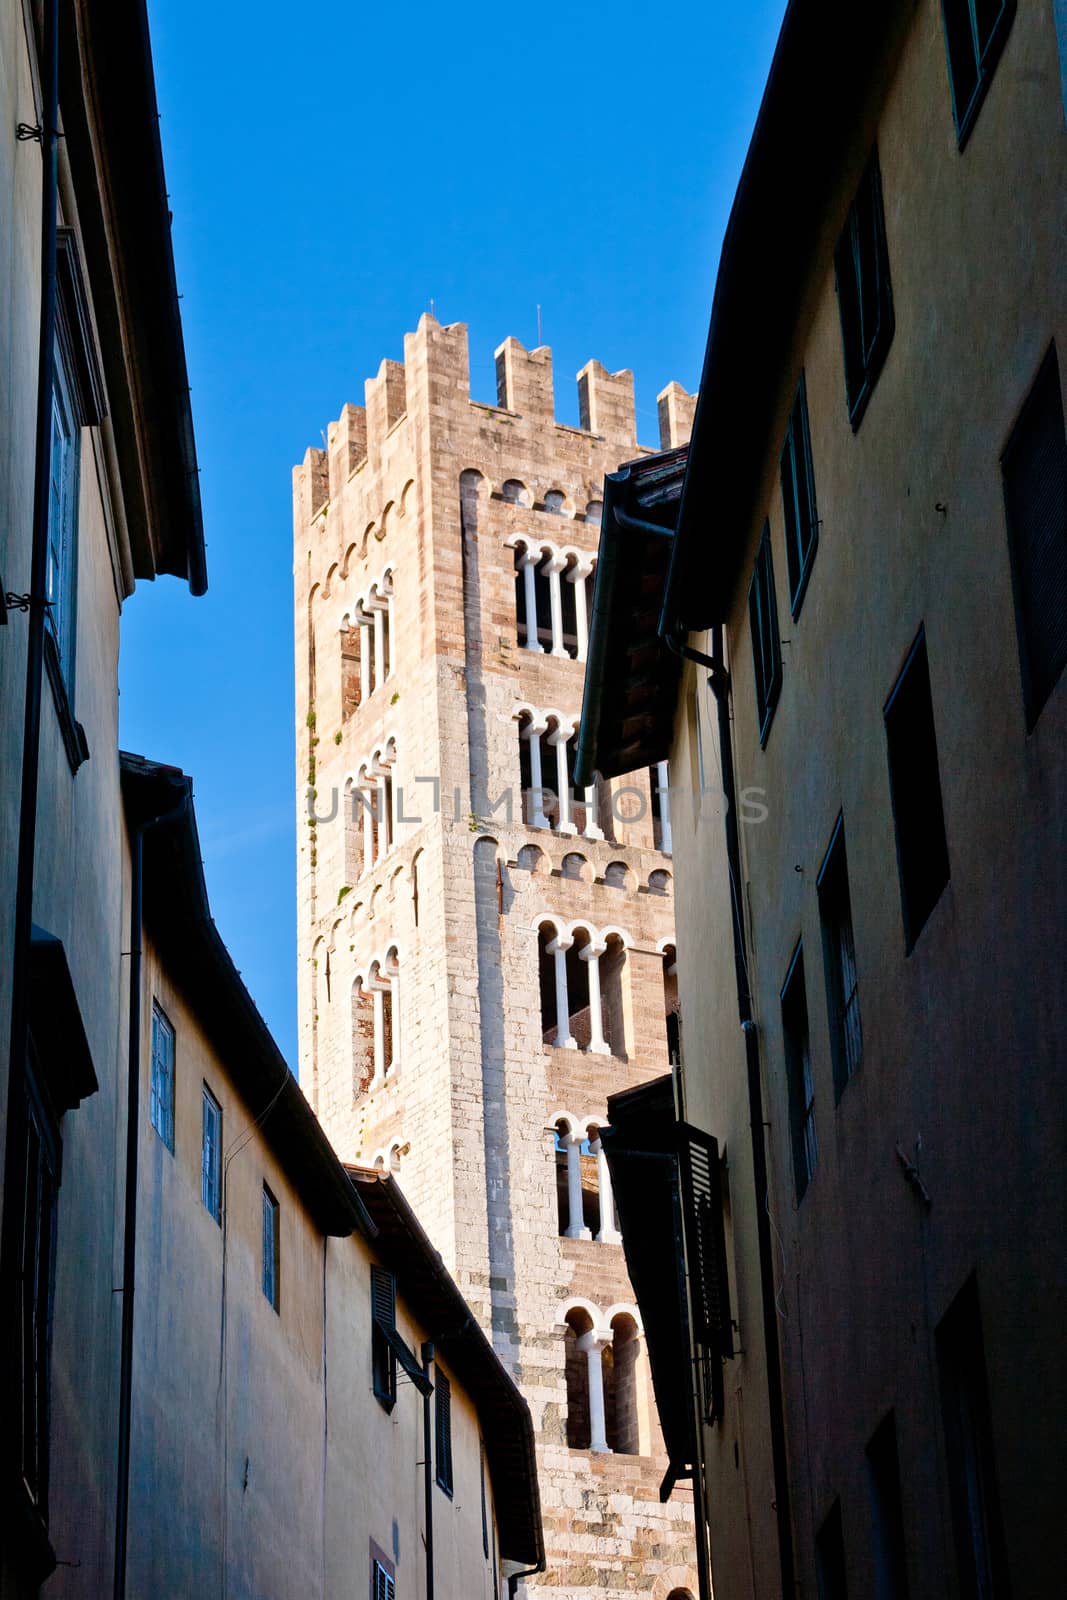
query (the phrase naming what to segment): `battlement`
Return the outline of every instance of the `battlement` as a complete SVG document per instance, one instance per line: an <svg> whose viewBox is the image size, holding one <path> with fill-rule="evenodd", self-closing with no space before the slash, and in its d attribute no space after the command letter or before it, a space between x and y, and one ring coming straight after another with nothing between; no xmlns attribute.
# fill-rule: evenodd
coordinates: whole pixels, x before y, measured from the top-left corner
<svg viewBox="0 0 1067 1600"><path fill-rule="evenodd" d="M309 449L294 475L294 496L299 521L305 526L327 500L335 499L354 472L367 462L376 471L386 459L388 438L408 416L417 415L440 419L452 408L470 408L468 328L463 322L443 325L427 312L404 338L404 361L383 360L376 375L365 382L365 405L346 404L329 428L327 450ZM638 451L633 374L628 368L612 373L598 361L591 360L578 372L579 430L555 420L552 350L545 344L529 350L515 337L508 337L495 351L497 405L477 409L501 411L537 429L553 428L587 433L605 442L620 461ZM696 398L673 382L658 397L660 447L683 443L689 437Z"/></svg>

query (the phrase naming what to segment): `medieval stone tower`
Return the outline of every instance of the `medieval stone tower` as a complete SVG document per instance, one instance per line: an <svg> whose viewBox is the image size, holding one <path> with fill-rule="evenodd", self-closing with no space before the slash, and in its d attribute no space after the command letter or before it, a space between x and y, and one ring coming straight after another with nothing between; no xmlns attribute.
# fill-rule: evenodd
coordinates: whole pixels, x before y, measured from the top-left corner
<svg viewBox="0 0 1067 1600"><path fill-rule="evenodd" d="M404 363L386 361L366 387L366 407L345 406L324 450L310 449L295 473L295 551L299 959L301 1082L343 1159L389 1163L531 1405L537 1437L549 1569L543 1581L562 1597L696 1594L690 1504L657 1498L665 1466L636 1305L628 1281L598 1135L609 1094L665 1072L675 1028L669 798L663 769L574 794L569 781L581 698L604 474L637 455L632 375L589 363L579 376L580 428L555 422L550 351L507 340L497 353L497 405L470 400L466 328L425 317L405 340ZM673 383L659 399L663 445L687 438L694 400Z"/></svg>

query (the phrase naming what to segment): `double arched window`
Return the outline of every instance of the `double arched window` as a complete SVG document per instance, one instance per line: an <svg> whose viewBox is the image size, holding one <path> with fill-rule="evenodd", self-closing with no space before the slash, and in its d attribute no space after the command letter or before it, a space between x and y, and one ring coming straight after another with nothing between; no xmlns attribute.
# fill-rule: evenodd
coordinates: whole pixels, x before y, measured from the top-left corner
<svg viewBox="0 0 1067 1600"><path fill-rule="evenodd" d="M346 883L353 884L370 871L391 850L395 837L394 788L393 774L397 758L396 739L390 735L346 779L344 788L346 853L345 858Z"/></svg>
<svg viewBox="0 0 1067 1600"><path fill-rule="evenodd" d="M568 716L552 708L541 710L525 703L518 706L513 714L519 726L520 766L524 823L531 827L550 828L561 833L580 833L593 838L604 838L598 819L596 784L577 792L574 787L573 777L577 740L577 716Z"/></svg>
<svg viewBox="0 0 1067 1600"><path fill-rule="evenodd" d="M393 673L393 569L388 567L343 614L340 623L342 659L342 713L345 720Z"/></svg>
<svg viewBox="0 0 1067 1600"><path fill-rule="evenodd" d="M595 556L568 546L560 547L550 541L537 541L531 536L518 535L507 542L514 548L517 636L519 644L528 650L585 661L588 644L588 599L587 582L595 568Z"/></svg>
<svg viewBox="0 0 1067 1600"><path fill-rule="evenodd" d="M374 958L355 977L352 988L352 1078L354 1099L385 1084L396 1071L398 1063L398 1010L397 1006L400 959L398 947L394 944L387 949L383 956Z"/></svg>
<svg viewBox="0 0 1067 1600"><path fill-rule="evenodd" d="M636 1307L616 1304L603 1312L587 1300L575 1299L562 1308L567 1392L567 1443L571 1448L636 1455L650 1452L650 1426L642 1326Z"/></svg>
<svg viewBox="0 0 1067 1600"><path fill-rule="evenodd" d="M555 1117L552 1127L556 1166L557 1203L560 1236L573 1239L595 1239L599 1242L618 1243L621 1238L617 1225L607 1159L600 1138L601 1119L589 1117L580 1120L564 1110Z"/></svg>
<svg viewBox="0 0 1067 1600"><path fill-rule="evenodd" d="M547 912L534 921L538 933L543 1041L546 1045L626 1058L630 1028L625 981L627 948L632 942L628 934L617 928L596 929L582 920L567 923Z"/></svg>

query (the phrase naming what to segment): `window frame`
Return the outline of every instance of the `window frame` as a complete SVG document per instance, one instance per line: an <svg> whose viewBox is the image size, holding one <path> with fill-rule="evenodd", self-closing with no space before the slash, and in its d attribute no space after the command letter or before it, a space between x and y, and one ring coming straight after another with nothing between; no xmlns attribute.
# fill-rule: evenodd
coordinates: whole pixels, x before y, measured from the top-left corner
<svg viewBox="0 0 1067 1600"><path fill-rule="evenodd" d="M451 1421L451 1383L445 1372L435 1362L434 1383L434 1457L435 1479L437 1486L452 1500L454 1492L454 1470Z"/></svg>
<svg viewBox="0 0 1067 1600"><path fill-rule="evenodd" d="M748 594L748 605L760 747L765 749L781 691L782 681L782 657L769 518L764 525L755 556ZM765 643L769 649L770 671L767 671L768 659L764 652ZM763 622L765 617L768 626L765 640Z"/></svg>
<svg viewBox="0 0 1067 1600"><path fill-rule="evenodd" d="M56 337L53 364L50 450L47 572L46 577L46 635L53 649L68 702L73 704L76 627L77 566L80 478L81 426L75 378L64 338ZM56 465L57 431L63 443L62 466L57 486ZM57 489L61 502L58 509L58 531L55 525Z"/></svg>
<svg viewBox="0 0 1067 1600"><path fill-rule="evenodd" d="M943 791L940 779L940 760L937 748L936 730L925 628L922 624L910 647L883 708L883 721L886 739L887 761L905 941L905 954L910 956L951 880L951 858L949 853ZM910 841L902 849L902 787L894 777L894 740L890 720L909 677L921 657L924 664L936 780L936 794L944 862L944 877L924 910L916 909L914 891L909 889L909 880L913 875L914 861L906 862L912 848Z"/></svg>
<svg viewBox="0 0 1067 1600"><path fill-rule="evenodd" d="M18 1393L15 1447L17 1478L42 1527L47 1529L50 1468L51 1360L59 1191L62 1179L62 1141L60 1128L45 1087L31 1034L21 1082L9 1098L9 1117L18 1119L15 1148L19 1151L5 1179L5 1218L10 1204L18 1233L13 1319L18 1341L15 1375ZM30 1257L34 1289L31 1307L22 1289L30 1278ZM38 1159L32 1170L29 1157L32 1136L36 1138ZM38 1180L32 1204L29 1191L35 1169ZM8 1184L17 1185L13 1195Z"/></svg>
<svg viewBox="0 0 1067 1600"><path fill-rule="evenodd" d="M280 1316L280 1203L265 1180L262 1186L262 1284L264 1296L275 1313Z"/></svg>
<svg viewBox="0 0 1067 1600"><path fill-rule="evenodd" d="M780 1001L789 1116L790 1141L795 1198L798 1209L811 1187L818 1165L815 1081L812 1058L803 939L799 939L794 948L780 992ZM803 1047L798 1038L798 1030L790 1014L803 1006Z"/></svg>
<svg viewBox="0 0 1067 1600"><path fill-rule="evenodd" d="M173 1155L175 1147L176 1036L174 1027L158 1000L153 1000L150 1084L150 1121L164 1147ZM169 1040L169 1062L163 1062L164 1072L162 1077L159 1071L160 1063L159 1040ZM160 1085L165 1081L168 1091L166 1098L160 1093Z"/></svg>
<svg viewBox="0 0 1067 1600"><path fill-rule="evenodd" d="M799 617L819 544L819 528L806 390L806 375L802 369L792 405L780 459L780 472L791 617L795 620Z"/></svg>
<svg viewBox="0 0 1067 1600"><path fill-rule="evenodd" d="M835 1103L839 1103L848 1084L859 1070L863 1058L862 1013L858 996L859 988L843 812L839 812L816 879L823 947L823 959L828 1022L830 1035ZM839 958L842 942L838 932L847 919L853 977L851 993L845 997L844 961ZM854 1057L849 1045L848 1009L855 1000L855 1035L858 1041Z"/></svg>
<svg viewBox="0 0 1067 1600"><path fill-rule="evenodd" d="M205 1081L202 1087L201 1196L204 1208L220 1228L222 1216L222 1160L221 1156L223 1117L222 1106ZM213 1139L209 1134L209 1123L213 1117L216 1124Z"/></svg>
<svg viewBox="0 0 1067 1600"><path fill-rule="evenodd" d="M885 221L883 190L877 146L872 147L834 250L834 273L842 340L847 412L853 433L857 432L883 368L896 329ZM864 338L864 244L861 235L861 210L864 203L871 209L867 220L872 226L873 256L868 266L874 268L877 317L871 338Z"/></svg>
<svg viewBox="0 0 1067 1600"><path fill-rule="evenodd" d="M978 36L978 22L974 0L942 0L941 11L951 103L958 148L961 152L965 148L994 75L1014 19L1016 8L1015 0L1001 0L1000 9L983 47ZM959 27L965 20L969 22L973 55L970 60L975 73L975 82L965 106L961 108L957 91L957 67L953 61L953 27L950 23L949 10L956 7L955 26Z"/></svg>
<svg viewBox="0 0 1067 1600"><path fill-rule="evenodd" d="M1058 405L1059 427L1064 428L1062 379L1056 344L1053 340L1046 351L1031 382L1000 457L1006 528L1025 718L1027 733L1032 733L1067 668L1067 661L1062 662L1048 682L1038 680L1033 660L1031 632L1028 622L1027 603L1030 597L1023 585L1031 574L1023 569L1018 512L1017 506L1013 505L1013 458L1026 439L1027 424L1031 423L1043 397L1043 385L1048 384Z"/></svg>

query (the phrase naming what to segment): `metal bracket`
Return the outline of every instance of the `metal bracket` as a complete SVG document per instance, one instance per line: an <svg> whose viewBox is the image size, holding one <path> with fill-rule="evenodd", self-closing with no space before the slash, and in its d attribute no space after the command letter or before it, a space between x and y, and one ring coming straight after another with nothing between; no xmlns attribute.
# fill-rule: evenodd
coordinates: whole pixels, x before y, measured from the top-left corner
<svg viewBox="0 0 1067 1600"><path fill-rule="evenodd" d="M16 127L16 138L18 142L36 141L43 144L43 128L41 124L29 124L21 121Z"/></svg>
<svg viewBox="0 0 1067 1600"><path fill-rule="evenodd" d="M20 594L5 591L3 598L5 608L12 611L28 612L35 603L34 597L30 593ZM51 609L55 602L46 600L41 603L46 609Z"/></svg>

